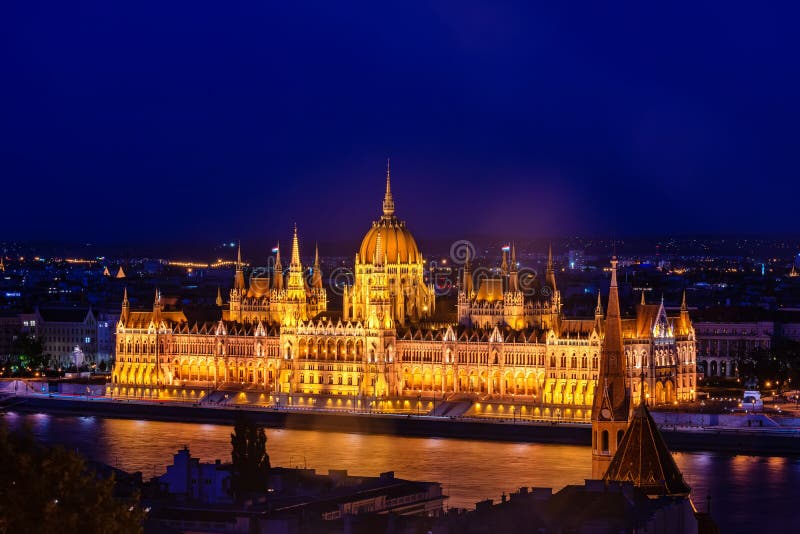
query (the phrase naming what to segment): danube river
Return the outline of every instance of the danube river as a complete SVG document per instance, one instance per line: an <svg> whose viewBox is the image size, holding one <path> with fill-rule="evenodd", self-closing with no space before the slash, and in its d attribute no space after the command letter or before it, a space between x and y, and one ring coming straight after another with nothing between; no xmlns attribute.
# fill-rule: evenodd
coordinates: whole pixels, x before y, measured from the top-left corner
<svg viewBox="0 0 800 534"><path fill-rule="evenodd" d="M477 500L499 497L522 486L552 487L555 491L568 484L581 484L590 474L590 449L584 446L405 437L292 430L267 429L268 451L273 466L305 466L322 471L329 469L346 469L352 474L375 475L392 469L398 477L441 482L452 507L473 507ZM142 471L145 478L163 473L177 449L187 445L193 454L205 461L230 460L230 427L210 424L160 422L90 417L65 417L42 414L26 415L9 413L1 415L13 430L28 422L39 440L77 450L89 457L128 471ZM677 453L675 458L693 492L698 507L705 511L707 494L712 496L712 514L725 532L784 532L800 530L800 512L797 505L800 494L800 458L734 456L712 453Z"/></svg>

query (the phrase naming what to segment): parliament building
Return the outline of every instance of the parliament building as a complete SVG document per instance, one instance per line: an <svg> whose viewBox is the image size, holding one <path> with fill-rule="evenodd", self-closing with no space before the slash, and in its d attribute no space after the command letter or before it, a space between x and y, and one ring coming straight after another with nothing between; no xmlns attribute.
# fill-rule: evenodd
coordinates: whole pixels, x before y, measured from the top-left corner
<svg viewBox="0 0 800 534"><path fill-rule="evenodd" d="M164 391L193 389L205 392L234 387L290 402L293 397L381 399L466 399L490 402L511 399L540 406L543 414L560 413L588 421L594 401L606 322L600 296L593 318L577 319L564 317L551 253L543 281L521 280L515 247L503 252L503 261L496 275L474 279L469 255L464 259L455 317L446 321L436 311L436 289L426 277L426 262L405 222L397 218L388 167L381 215L366 232L354 259L352 282L341 289L342 311L328 311L329 300L317 254L310 269L301 264L298 232L295 226L288 269L284 269L278 249L274 265L265 276L246 276L240 253L228 301L217 295L218 320L195 318L188 312L163 308L158 290L148 310L132 310L126 293L116 331L116 360L108 393L120 396L162 396ZM670 404L694 400L697 385L695 333L684 298L679 314L669 317L663 304L639 303L633 317L620 319L627 385L635 406L644 392L647 404Z"/></svg>

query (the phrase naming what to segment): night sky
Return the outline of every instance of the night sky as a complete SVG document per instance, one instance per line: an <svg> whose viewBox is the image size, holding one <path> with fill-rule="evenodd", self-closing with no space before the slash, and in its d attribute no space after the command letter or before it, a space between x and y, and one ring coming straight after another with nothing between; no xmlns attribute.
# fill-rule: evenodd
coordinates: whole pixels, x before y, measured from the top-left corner
<svg viewBox="0 0 800 534"><path fill-rule="evenodd" d="M386 156L391 156L397 214L407 221L418 240L479 235L530 236L719 233L782 233L795 231L800 155L800 67L796 8L765 2L609 3L391 2L38 2L6 2L0 11L0 175L2 179L0 239L167 243L287 239L295 220L305 240L358 240L380 211Z"/></svg>

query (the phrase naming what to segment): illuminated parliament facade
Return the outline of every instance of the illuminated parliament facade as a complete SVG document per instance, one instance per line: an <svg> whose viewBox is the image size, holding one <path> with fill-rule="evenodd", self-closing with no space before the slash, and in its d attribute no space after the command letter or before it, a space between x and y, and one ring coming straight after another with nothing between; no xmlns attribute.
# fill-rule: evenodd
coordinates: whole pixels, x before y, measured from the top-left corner
<svg viewBox="0 0 800 534"><path fill-rule="evenodd" d="M114 395L152 395L154 391L179 388L224 388L228 385L273 395L344 395L362 398L429 398L516 399L555 409L569 407L571 412L587 419L594 400L605 321L600 297L593 319L564 318L551 255L544 280L529 292L529 282L521 281L514 249L503 253L503 262L496 276L474 281L468 256L459 285L457 316L447 321L436 314L435 287L425 279L425 261L405 223L396 217L388 167L382 216L372 224L355 255L352 283L343 288L341 313L328 311L329 301L317 255L310 270L301 265L298 232L295 226L288 269L284 269L279 250L270 276L246 278L240 255L227 303L219 294L216 304L222 309L220 320L193 319L190 313L163 308L157 291L151 309L132 311L126 294L116 332L116 361L109 387ZM696 387L696 339L685 301L678 315L668 316L662 304L648 304L641 300L634 317L621 319L628 382L633 402L638 402L642 387L650 404L672 403L693 400Z"/></svg>

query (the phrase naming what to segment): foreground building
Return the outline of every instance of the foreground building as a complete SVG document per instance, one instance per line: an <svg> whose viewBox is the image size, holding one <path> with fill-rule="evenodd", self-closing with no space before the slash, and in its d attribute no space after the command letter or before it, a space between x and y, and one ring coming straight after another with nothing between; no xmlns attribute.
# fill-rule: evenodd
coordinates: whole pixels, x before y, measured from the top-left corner
<svg viewBox="0 0 800 534"><path fill-rule="evenodd" d="M115 395L156 395L163 386L211 388L234 384L260 390L291 402L290 395L338 395L365 398L440 397L520 398L541 406L540 415L587 420L594 401L604 329L604 314L600 297L594 319L563 318L551 254L544 282L521 280L514 247L503 255L503 264L496 276L474 281L467 256L458 298L458 316L447 322L436 315L435 287L425 281L425 261L405 223L396 217L388 167L382 217L369 228L355 257L354 284L343 289L342 314L330 313L318 257L309 271L301 264L298 231L294 228L288 272L284 275L279 251L270 276L245 278L240 255L228 304L218 297L221 312L214 321L163 308L157 292L151 310L131 311L126 294L117 328L117 358L110 392ZM669 318L662 303L637 305L635 318L621 319L620 336L627 368L625 380L635 402L642 394L653 404L694 400L696 383L694 330L684 301L680 315Z"/></svg>

